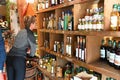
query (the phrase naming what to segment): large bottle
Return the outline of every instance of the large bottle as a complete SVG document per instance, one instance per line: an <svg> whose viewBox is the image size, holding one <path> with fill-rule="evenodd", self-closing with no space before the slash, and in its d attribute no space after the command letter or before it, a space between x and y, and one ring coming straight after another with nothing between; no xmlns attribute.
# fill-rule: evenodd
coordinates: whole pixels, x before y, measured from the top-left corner
<svg viewBox="0 0 120 80"><path fill-rule="evenodd" d="M107 56L106 54L107 62L109 62L109 60L110 51L112 48L112 40L109 39L108 42L108 46L107 44L106 50Z"/></svg>
<svg viewBox="0 0 120 80"><path fill-rule="evenodd" d="M109 64L112 66L114 66L114 61L116 48L116 40L114 40L112 46L112 48L110 52L109 59Z"/></svg>
<svg viewBox="0 0 120 80"><path fill-rule="evenodd" d="M118 6L118 14L119 12L118 21L118 29L120 32L120 3Z"/></svg>
<svg viewBox="0 0 120 80"><path fill-rule="evenodd" d="M106 51L105 40L103 39L101 43L100 50L100 58L101 60L105 60L106 58Z"/></svg>
<svg viewBox="0 0 120 80"><path fill-rule="evenodd" d="M116 31L118 30L118 18L119 14L117 9L118 7L118 5L116 4L113 5L113 11L112 9L110 20L111 18L111 25L110 23L111 30Z"/></svg>
<svg viewBox="0 0 120 80"><path fill-rule="evenodd" d="M118 43L118 47L116 51L115 60L114 61L115 67L116 69L120 69L120 40Z"/></svg>

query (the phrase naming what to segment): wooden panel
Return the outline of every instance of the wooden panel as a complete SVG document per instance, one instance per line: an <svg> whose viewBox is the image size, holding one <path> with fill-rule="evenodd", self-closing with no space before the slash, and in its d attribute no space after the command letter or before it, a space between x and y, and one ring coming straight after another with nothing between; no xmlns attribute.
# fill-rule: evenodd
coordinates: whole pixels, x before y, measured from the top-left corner
<svg viewBox="0 0 120 80"><path fill-rule="evenodd" d="M115 4L120 3L120 0L104 0L104 20L105 26L105 30L110 30L110 13L112 12L113 4L117 3Z"/></svg>
<svg viewBox="0 0 120 80"><path fill-rule="evenodd" d="M98 7L98 1L92 1L90 2L89 2L81 4L74 4L74 30L77 30L78 22L79 18L84 18L84 17L86 13L86 9L90 9Z"/></svg>
<svg viewBox="0 0 120 80"><path fill-rule="evenodd" d="M0 15L5 16L6 16L6 6L2 6L1 4L0 9Z"/></svg>
<svg viewBox="0 0 120 80"><path fill-rule="evenodd" d="M86 63L90 63L95 61L99 59L100 57L100 47L101 41L101 37L91 36L87 36L86 39L86 54L87 52L86 57Z"/></svg>

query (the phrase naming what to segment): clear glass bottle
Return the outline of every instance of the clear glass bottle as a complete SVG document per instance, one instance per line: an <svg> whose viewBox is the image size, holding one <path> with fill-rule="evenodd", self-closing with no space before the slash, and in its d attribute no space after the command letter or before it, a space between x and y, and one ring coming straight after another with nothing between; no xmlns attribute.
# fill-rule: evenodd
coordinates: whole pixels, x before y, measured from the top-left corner
<svg viewBox="0 0 120 80"><path fill-rule="evenodd" d="M118 29L118 18L119 14L117 9L118 7L117 3L116 5L115 3L113 6L113 9L111 13L110 18L111 23L110 26L112 31L117 31Z"/></svg>

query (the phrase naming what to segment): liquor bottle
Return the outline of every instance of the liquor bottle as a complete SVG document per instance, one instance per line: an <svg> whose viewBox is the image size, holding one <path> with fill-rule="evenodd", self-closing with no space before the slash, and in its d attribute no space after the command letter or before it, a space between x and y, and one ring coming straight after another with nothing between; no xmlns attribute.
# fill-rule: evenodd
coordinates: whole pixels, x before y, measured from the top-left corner
<svg viewBox="0 0 120 80"><path fill-rule="evenodd" d="M115 58L114 62L115 66L116 69L120 69L120 41L118 41L118 46L116 52Z"/></svg>
<svg viewBox="0 0 120 80"><path fill-rule="evenodd" d="M112 46L112 40L109 39L108 42L108 44L106 48L107 58L107 62L109 62L110 50L111 52Z"/></svg>
<svg viewBox="0 0 120 80"><path fill-rule="evenodd" d="M73 29L73 22L74 24L73 20L73 16L71 11L69 11L68 16L68 30L72 31Z"/></svg>
<svg viewBox="0 0 120 80"><path fill-rule="evenodd" d="M55 41L54 46L54 51L57 52L57 41Z"/></svg>
<svg viewBox="0 0 120 80"><path fill-rule="evenodd" d="M65 15L63 10L62 13L61 23L62 31L64 28L64 17Z"/></svg>
<svg viewBox="0 0 120 80"><path fill-rule="evenodd" d="M82 39L82 49L81 54L82 56L81 57L82 61L85 61L86 51L86 40L84 36Z"/></svg>
<svg viewBox="0 0 120 80"><path fill-rule="evenodd" d="M86 19L82 18L82 26L81 24L82 30L85 30L85 20Z"/></svg>
<svg viewBox="0 0 120 80"><path fill-rule="evenodd" d="M79 59L79 49L80 47L79 36L77 36L77 42L76 46L77 44L76 49L76 58Z"/></svg>
<svg viewBox="0 0 120 80"><path fill-rule="evenodd" d="M60 53L60 42L57 42L57 53Z"/></svg>
<svg viewBox="0 0 120 80"><path fill-rule="evenodd" d="M101 60L105 60L106 58L106 50L105 41L106 40L102 39L100 49L100 58Z"/></svg>
<svg viewBox="0 0 120 80"><path fill-rule="evenodd" d="M68 55L69 51L68 52L69 48L68 49L69 42L69 37L67 37L66 42L66 55Z"/></svg>
<svg viewBox="0 0 120 80"><path fill-rule="evenodd" d="M78 24L78 30L82 30L82 26L81 28L82 23L82 19L80 17Z"/></svg>
<svg viewBox="0 0 120 80"><path fill-rule="evenodd" d="M81 61L82 55L82 36L81 35L79 39L80 41L79 40L80 43L79 53L78 51L79 54L79 58Z"/></svg>
<svg viewBox="0 0 120 80"><path fill-rule="evenodd" d="M64 30L68 30L68 14L69 13L65 12L64 21Z"/></svg>
<svg viewBox="0 0 120 80"><path fill-rule="evenodd" d="M51 0L51 6L55 6L55 0Z"/></svg>
<svg viewBox="0 0 120 80"><path fill-rule="evenodd" d="M58 24L58 30L62 30L61 19L61 17L59 17Z"/></svg>
<svg viewBox="0 0 120 80"><path fill-rule="evenodd" d="M63 55L64 53L64 42L61 42L61 46L60 51Z"/></svg>
<svg viewBox="0 0 120 80"><path fill-rule="evenodd" d="M114 61L115 57L116 45L116 40L114 40L112 46L112 48L110 52L109 59L109 65L114 67Z"/></svg>
<svg viewBox="0 0 120 80"><path fill-rule="evenodd" d="M90 16L90 9L86 9L86 11L85 20L88 21Z"/></svg>
<svg viewBox="0 0 120 80"><path fill-rule="evenodd" d="M45 2L45 8L49 8L49 1L47 0Z"/></svg>
<svg viewBox="0 0 120 80"><path fill-rule="evenodd" d="M72 37L69 37L69 41L68 50L68 54L71 58L72 56Z"/></svg>
<svg viewBox="0 0 120 80"><path fill-rule="evenodd" d="M120 4L118 4L118 14L119 12L118 21L118 29L120 32Z"/></svg>
<svg viewBox="0 0 120 80"><path fill-rule="evenodd" d="M110 20L111 22L110 26L112 31L117 31L118 29L118 18L119 14L117 9L118 7L117 3L116 5L115 3L113 6L113 9L111 13Z"/></svg>

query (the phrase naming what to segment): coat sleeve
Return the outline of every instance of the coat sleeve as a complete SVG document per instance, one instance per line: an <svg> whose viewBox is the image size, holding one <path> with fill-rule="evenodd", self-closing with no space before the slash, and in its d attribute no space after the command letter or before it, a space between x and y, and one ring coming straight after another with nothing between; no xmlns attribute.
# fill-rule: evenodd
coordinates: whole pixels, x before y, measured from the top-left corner
<svg viewBox="0 0 120 80"><path fill-rule="evenodd" d="M3 41L1 30L0 31L0 70L4 69L3 68L4 62L6 59L6 53L5 49L4 40Z"/></svg>
<svg viewBox="0 0 120 80"><path fill-rule="evenodd" d="M36 51L36 44L29 40L29 37L28 40L30 47L30 56L34 56Z"/></svg>

